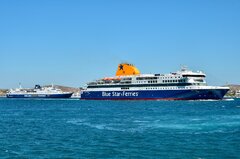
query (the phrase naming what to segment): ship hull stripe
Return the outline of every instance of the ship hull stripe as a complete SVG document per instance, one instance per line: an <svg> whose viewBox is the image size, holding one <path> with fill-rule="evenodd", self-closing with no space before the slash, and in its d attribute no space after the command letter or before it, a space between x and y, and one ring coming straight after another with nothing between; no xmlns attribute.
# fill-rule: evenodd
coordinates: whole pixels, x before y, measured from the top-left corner
<svg viewBox="0 0 240 159"><path fill-rule="evenodd" d="M6 97L9 98L70 98L72 95L72 93L68 93L66 94L7 94Z"/></svg>
<svg viewBox="0 0 240 159"><path fill-rule="evenodd" d="M222 99L228 90L229 89L201 89L197 90L147 90L127 91L83 91L81 95L81 99L88 100L192 100L211 99L215 99L217 100Z"/></svg>

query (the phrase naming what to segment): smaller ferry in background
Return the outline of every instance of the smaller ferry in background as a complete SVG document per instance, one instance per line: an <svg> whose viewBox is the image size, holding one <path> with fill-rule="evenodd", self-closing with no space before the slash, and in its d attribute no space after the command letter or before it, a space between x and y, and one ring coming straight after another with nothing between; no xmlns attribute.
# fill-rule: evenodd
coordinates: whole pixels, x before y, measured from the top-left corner
<svg viewBox="0 0 240 159"><path fill-rule="evenodd" d="M54 88L54 86L53 85L49 87L42 87L39 85L34 85L36 86L32 89L25 89L21 87L21 84L20 87L15 89L10 89L10 90L6 95L7 98L70 98L72 96L73 92L64 92L60 89Z"/></svg>

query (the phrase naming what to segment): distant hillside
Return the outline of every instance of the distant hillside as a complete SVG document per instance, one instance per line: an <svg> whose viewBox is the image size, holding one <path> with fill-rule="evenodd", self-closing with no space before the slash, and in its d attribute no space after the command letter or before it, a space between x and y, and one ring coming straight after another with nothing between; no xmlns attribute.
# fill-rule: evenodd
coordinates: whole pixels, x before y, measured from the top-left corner
<svg viewBox="0 0 240 159"><path fill-rule="evenodd" d="M6 94L8 90L6 89L0 89L0 96L2 96L6 95Z"/></svg>
<svg viewBox="0 0 240 159"><path fill-rule="evenodd" d="M56 88L60 89L65 92L75 92L73 93L79 92L80 89L78 88L70 87L66 86L54 85L54 88ZM51 87L51 85L46 85L46 87Z"/></svg>
<svg viewBox="0 0 240 159"><path fill-rule="evenodd" d="M224 85L226 86L230 88L230 89L227 94L227 96L235 96L236 91L239 91L240 89L240 85L232 84L228 84L230 85Z"/></svg>

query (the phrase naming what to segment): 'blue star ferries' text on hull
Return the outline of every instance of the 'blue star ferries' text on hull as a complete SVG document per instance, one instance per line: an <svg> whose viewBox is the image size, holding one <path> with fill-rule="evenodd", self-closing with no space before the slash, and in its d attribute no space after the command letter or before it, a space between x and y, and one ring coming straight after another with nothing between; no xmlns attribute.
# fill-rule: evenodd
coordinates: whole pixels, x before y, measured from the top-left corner
<svg viewBox="0 0 240 159"><path fill-rule="evenodd" d="M166 74L140 74L140 72L133 64L123 63L118 66L118 69L115 77L107 77L88 83L86 88L81 91L81 99L88 100L206 100L210 99L217 100L222 99L229 89L229 87L212 86L208 86L205 79L206 75L200 71L194 72L189 70L184 67L181 70L174 73Z"/></svg>

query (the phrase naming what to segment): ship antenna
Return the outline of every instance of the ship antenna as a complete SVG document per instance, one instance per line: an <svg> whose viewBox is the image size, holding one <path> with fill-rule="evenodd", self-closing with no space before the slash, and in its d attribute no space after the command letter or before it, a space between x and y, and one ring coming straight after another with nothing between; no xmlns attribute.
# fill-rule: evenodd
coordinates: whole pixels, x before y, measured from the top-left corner
<svg viewBox="0 0 240 159"><path fill-rule="evenodd" d="M181 65L181 71L183 72L188 70L187 66L185 65Z"/></svg>
<svg viewBox="0 0 240 159"><path fill-rule="evenodd" d="M21 82L19 82L19 89L22 89Z"/></svg>

